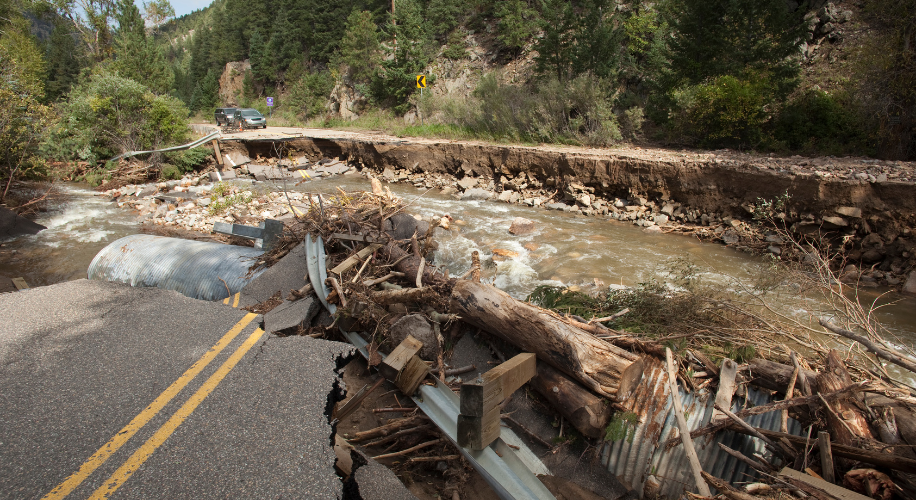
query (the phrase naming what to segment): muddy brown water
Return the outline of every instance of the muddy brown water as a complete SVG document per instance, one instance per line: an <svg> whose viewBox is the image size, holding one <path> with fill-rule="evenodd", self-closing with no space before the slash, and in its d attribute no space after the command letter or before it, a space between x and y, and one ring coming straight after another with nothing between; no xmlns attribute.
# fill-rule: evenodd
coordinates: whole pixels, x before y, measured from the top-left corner
<svg viewBox="0 0 916 500"><path fill-rule="evenodd" d="M436 259L438 265L448 268L451 275L461 275L470 268L472 250L481 252L484 278L518 298L524 298L538 285L546 284L579 286L585 289L596 284L631 286L665 273L673 259L685 258L700 268L700 278L727 286L734 280L749 282L766 269L766 260L714 243L702 242L687 236L648 234L638 227L614 221L536 208L489 201L463 201L405 184L390 184L392 191L410 203L409 212L426 218L450 215L454 220L451 231L438 229L436 238L440 245ZM24 278L30 286L41 286L85 277L89 264L97 252L120 237L139 232L136 215L99 196L85 186L77 184L64 184L68 198L35 220L49 228L38 234L0 243L0 275ZM860 293L865 301L897 302L878 311L878 318L910 345L916 344L916 298L876 289L864 289ZM303 192L334 194L338 186L345 190L367 190L370 184L364 177L345 176L286 187ZM536 231L524 236L513 236L507 231L515 216L535 221ZM797 312L818 307L815 302L801 303L795 298L783 304ZM511 251L518 256L495 262L492 257L495 249Z"/></svg>

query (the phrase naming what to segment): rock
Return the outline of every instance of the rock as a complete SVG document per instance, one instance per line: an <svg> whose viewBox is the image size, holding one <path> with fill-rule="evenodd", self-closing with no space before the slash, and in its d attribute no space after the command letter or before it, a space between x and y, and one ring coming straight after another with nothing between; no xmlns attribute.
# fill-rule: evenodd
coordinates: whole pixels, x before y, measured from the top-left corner
<svg viewBox="0 0 916 500"><path fill-rule="evenodd" d="M397 180L397 176L394 171L390 168L385 168L385 169L382 174L382 176L386 181L387 182L391 183L396 181Z"/></svg>
<svg viewBox="0 0 916 500"><path fill-rule="evenodd" d="M20 216L11 210L0 206L0 240L14 237L22 235L31 235L36 234L42 230L46 229L46 227Z"/></svg>
<svg viewBox="0 0 916 500"><path fill-rule="evenodd" d="M661 234L662 230L659 226L655 225L651 225L643 229L644 234L645 233L654 234Z"/></svg>
<svg viewBox="0 0 916 500"><path fill-rule="evenodd" d="M869 177L867 173L861 172L855 175L856 178L860 180L867 181Z"/></svg>
<svg viewBox="0 0 916 500"><path fill-rule="evenodd" d="M590 195L588 194L582 193L584 194L579 195L576 201L584 207L590 207L592 199Z"/></svg>
<svg viewBox="0 0 916 500"><path fill-rule="evenodd" d="M662 213L671 216L673 215L676 208L674 204L668 203L669 204L665 204L661 210Z"/></svg>
<svg viewBox="0 0 916 500"><path fill-rule="evenodd" d="M874 177L876 178L873 182L881 183L886 182L887 182L888 178L886 174L882 173L881 173Z"/></svg>
<svg viewBox="0 0 916 500"><path fill-rule="evenodd" d="M667 224L669 220L669 216L667 215L658 215L653 218L653 222L658 225L660 225Z"/></svg>
<svg viewBox="0 0 916 500"><path fill-rule="evenodd" d="M916 270L912 270L909 275L901 290L902 292L916 295Z"/></svg>
<svg viewBox="0 0 916 500"><path fill-rule="evenodd" d="M458 192L457 188L453 186L446 186L441 189L440 193L443 195L450 195Z"/></svg>
<svg viewBox="0 0 916 500"><path fill-rule="evenodd" d="M876 248L874 248L866 251L862 254L861 258L864 262L868 263L872 263L877 262L883 258L884 252Z"/></svg>
<svg viewBox="0 0 916 500"><path fill-rule="evenodd" d="M772 254L777 256L781 255L782 251L782 249L781 248L777 246L771 245L772 246L768 246L767 251Z"/></svg>
<svg viewBox="0 0 916 500"><path fill-rule="evenodd" d="M828 226L828 228L832 227L834 228L847 227L849 223L844 219L840 217L834 217L823 217L824 224Z"/></svg>
<svg viewBox="0 0 916 500"><path fill-rule="evenodd" d="M732 245L738 243L740 239L738 233L732 229L727 229L729 230L724 231L721 237L724 243L728 245Z"/></svg>
<svg viewBox="0 0 916 500"><path fill-rule="evenodd" d="M357 450L350 450L351 460L355 469L346 480L343 485L343 498L357 498L365 500L418 500L391 470L368 457Z"/></svg>
<svg viewBox="0 0 916 500"><path fill-rule="evenodd" d="M424 360L428 360L433 361L437 359L439 346L438 341L431 323L426 317L420 314L413 314L402 317L390 327L390 338L393 346L400 344L408 335L412 336L424 345L418 354Z"/></svg>
<svg viewBox="0 0 916 500"><path fill-rule="evenodd" d="M429 229L429 222L418 220L410 214L399 213L394 215L386 221L386 229L392 237L399 240L410 239L415 233L419 236L425 235Z"/></svg>
<svg viewBox="0 0 916 500"><path fill-rule="evenodd" d="M461 189L466 190L470 189L477 185L477 179L469 176L465 176L465 177L458 181L457 184Z"/></svg>
<svg viewBox="0 0 916 500"><path fill-rule="evenodd" d="M624 208L626 205L626 201L624 200L618 200L614 202L614 207L620 209Z"/></svg>
<svg viewBox="0 0 916 500"><path fill-rule="evenodd" d="M532 232L536 229L534 221L520 217L518 217L513 220L509 229L510 234L518 236L524 235L528 234Z"/></svg>
<svg viewBox="0 0 916 500"><path fill-rule="evenodd" d="M857 218L861 218L862 214L862 209L855 207L837 207L834 211L838 214L848 217Z"/></svg>
<svg viewBox="0 0 916 500"><path fill-rule="evenodd" d="M461 200L487 200L493 197L493 193L482 188L472 188L467 190L461 195Z"/></svg>
<svg viewBox="0 0 916 500"><path fill-rule="evenodd" d="M519 257L519 253L510 250L497 248L493 250L493 261L505 260L507 258L515 259Z"/></svg>
<svg viewBox="0 0 916 500"><path fill-rule="evenodd" d="M512 195L515 194L513 191L508 190L504 190L499 194L497 198L499 201L506 202L510 202Z"/></svg>
<svg viewBox="0 0 916 500"><path fill-rule="evenodd" d="M566 204L562 203L551 203L546 205L546 208L552 210L557 210L564 211L568 208Z"/></svg>
<svg viewBox="0 0 916 500"><path fill-rule="evenodd" d="M779 244L783 244L784 240L781 236L777 235L769 235L765 237L765 242L770 243Z"/></svg>

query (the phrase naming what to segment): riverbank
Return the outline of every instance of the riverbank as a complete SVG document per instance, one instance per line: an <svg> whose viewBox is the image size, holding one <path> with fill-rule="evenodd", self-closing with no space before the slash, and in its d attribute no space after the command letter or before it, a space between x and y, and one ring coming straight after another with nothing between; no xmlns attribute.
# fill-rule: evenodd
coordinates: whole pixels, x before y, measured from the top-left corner
<svg viewBox="0 0 916 500"><path fill-rule="evenodd" d="M843 260L843 280L865 287L889 286L916 292L916 246L916 166L911 163L849 158L791 158L761 157L731 151L685 152L631 148L601 150L550 146L530 147L418 139L402 139L385 135L309 129L272 128L265 131L237 133L220 140L228 178L271 178L301 183L309 181L303 174L315 176L318 161L338 166L331 175L345 172L439 191L463 200L487 200L559 210L579 215L634 224L649 232L690 234L702 240L717 241L749 253L769 253L781 259L794 259L802 252L761 221L765 219L801 239L811 240ZM135 204L143 216L155 209L152 221L206 232L213 221L238 222L246 216L256 223L265 212L274 217L292 216L290 204L304 201L300 193L288 199L278 191L269 193L258 187L235 192L235 203L243 191L251 194L251 205L218 218L181 216L191 208L186 201L173 200L174 208ZM109 191L114 198L124 190Z"/></svg>

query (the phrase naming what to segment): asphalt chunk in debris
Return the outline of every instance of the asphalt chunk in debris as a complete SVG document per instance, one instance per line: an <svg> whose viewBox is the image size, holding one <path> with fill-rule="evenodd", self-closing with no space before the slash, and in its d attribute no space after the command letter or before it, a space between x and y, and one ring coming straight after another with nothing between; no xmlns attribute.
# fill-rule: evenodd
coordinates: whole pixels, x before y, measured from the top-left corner
<svg viewBox="0 0 916 500"><path fill-rule="evenodd" d="M313 295L293 302L289 302L285 301L267 311L264 317L264 328L267 333L279 333L302 326L307 326L318 312L319 303Z"/></svg>
<svg viewBox="0 0 916 500"><path fill-rule="evenodd" d="M284 297L292 290L298 290L307 284L307 270L304 245L300 244L294 248L285 256L259 276L250 282L242 291L240 297L240 307L245 308L263 303L275 295L279 291Z"/></svg>
<svg viewBox="0 0 916 500"><path fill-rule="evenodd" d="M352 472L343 485L343 500L416 500L416 496L411 493L391 470L366 456L357 450L351 450L351 457L353 464Z"/></svg>

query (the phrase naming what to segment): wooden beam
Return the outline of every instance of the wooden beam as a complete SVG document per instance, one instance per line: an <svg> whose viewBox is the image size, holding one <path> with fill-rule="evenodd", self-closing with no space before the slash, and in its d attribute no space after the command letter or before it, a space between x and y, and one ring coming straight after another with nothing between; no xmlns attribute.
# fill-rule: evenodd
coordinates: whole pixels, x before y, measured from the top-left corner
<svg viewBox="0 0 916 500"><path fill-rule="evenodd" d="M217 138L212 141L212 144L217 162L219 166L223 166L224 164L219 146Z"/></svg>
<svg viewBox="0 0 916 500"><path fill-rule="evenodd" d="M349 257L331 270L332 273L340 275L366 258L374 251L382 247L382 245L374 243L364 248L355 254Z"/></svg>
<svg viewBox="0 0 916 500"><path fill-rule="evenodd" d="M29 289L29 287L26 282L22 277L18 277L16 278L12 278L12 280L11 280L17 289L18 290L22 290Z"/></svg>
<svg viewBox="0 0 916 500"><path fill-rule="evenodd" d="M482 417L537 374L536 367L536 356L532 353L523 353L516 356L483 374L476 380L462 384L460 395L460 413L467 416Z"/></svg>
<svg viewBox="0 0 916 500"><path fill-rule="evenodd" d="M671 350L666 347L666 364L668 379L668 386L672 399L672 410L675 414L682 441L694 479L697 489L702 496L707 497L711 497L711 493L705 480L702 475L703 471L690 435L690 430L688 426L684 415L684 411L677 387L676 371Z"/></svg>
<svg viewBox="0 0 916 500"><path fill-rule="evenodd" d="M482 416L471 416L459 414L458 418L457 437L458 444L463 447L475 450L482 450L499 437L501 429L500 418L500 409L498 405L489 410L488 413Z"/></svg>
<svg viewBox="0 0 916 500"><path fill-rule="evenodd" d="M834 466L831 448L830 432L823 431L819 431L818 436L819 453L821 461L822 471L822 476L824 480L830 483L835 483Z"/></svg>

